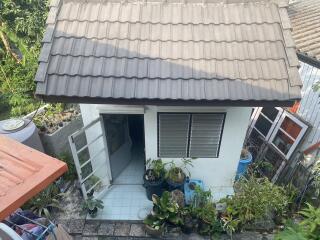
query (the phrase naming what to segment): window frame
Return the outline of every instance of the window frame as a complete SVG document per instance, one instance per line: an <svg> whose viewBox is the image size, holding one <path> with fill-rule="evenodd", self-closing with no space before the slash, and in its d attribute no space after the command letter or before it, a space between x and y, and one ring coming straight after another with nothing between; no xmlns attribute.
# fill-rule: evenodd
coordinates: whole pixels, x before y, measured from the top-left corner
<svg viewBox="0 0 320 240"><path fill-rule="evenodd" d="M157 112L157 157L160 158L219 158L224 129L226 116L227 112ZM217 154L215 157L209 156L211 157L190 157L190 151L189 153L190 147L190 141L192 125L192 115L209 115L207 114L214 115L223 115L221 131L220 133L220 137L217 150ZM161 157L160 154L160 133L159 135L160 127L160 115L162 114L170 114L174 115L181 114L188 114L190 118L189 122L188 131L187 147L186 154L188 156L182 157Z"/></svg>
<svg viewBox="0 0 320 240"><path fill-rule="evenodd" d="M303 122L297 118L292 115L291 113L284 111L276 126L275 127L273 132L268 141L274 148L276 148L279 153L287 159L289 159L295 150L297 146L301 141L305 134L308 128L308 126ZM283 153L273 142L276 136L279 131L283 133L290 138L293 142L287 154ZM287 117L296 124L301 127L301 130L298 135L296 139L289 135L286 131L281 128L281 126L286 117Z"/></svg>

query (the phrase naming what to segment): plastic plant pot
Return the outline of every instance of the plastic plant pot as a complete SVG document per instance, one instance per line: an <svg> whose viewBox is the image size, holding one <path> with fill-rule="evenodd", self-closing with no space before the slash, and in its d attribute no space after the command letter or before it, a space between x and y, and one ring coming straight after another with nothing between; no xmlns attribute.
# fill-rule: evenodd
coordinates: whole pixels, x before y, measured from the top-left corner
<svg viewBox="0 0 320 240"><path fill-rule="evenodd" d="M252 155L249 151L248 154L247 158L243 159L240 159L239 161L237 170L235 180L237 180L242 176L246 174L248 167L252 162Z"/></svg>

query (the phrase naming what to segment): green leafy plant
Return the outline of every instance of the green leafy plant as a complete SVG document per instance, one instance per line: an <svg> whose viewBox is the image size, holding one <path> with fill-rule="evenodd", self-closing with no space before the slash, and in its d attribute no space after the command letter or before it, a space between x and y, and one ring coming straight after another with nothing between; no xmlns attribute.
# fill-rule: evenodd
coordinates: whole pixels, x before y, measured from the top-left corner
<svg viewBox="0 0 320 240"><path fill-rule="evenodd" d="M160 197L154 194L152 197L153 204L154 204L153 208L152 215L156 217L160 220L165 222L170 223L177 225L178 225L182 223L182 219L180 215L180 209L178 203L177 203L171 199L171 195L170 192L166 191L162 193L164 194Z"/></svg>
<svg viewBox="0 0 320 240"><path fill-rule="evenodd" d="M195 186L194 193L193 197L192 198L191 207L197 209L197 208L201 208L205 206L210 203L211 203L212 199L212 194L210 190L205 191L199 186Z"/></svg>
<svg viewBox="0 0 320 240"><path fill-rule="evenodd" d="M230 236L232 240L232 236L235 231L238 230L240 222L240 220L236 218L235 218L230 214L226 214L221 218L222 224L222 228L226 231L229 236L230 234Z"/></svg>
<svg viewBox="0 0 320 240"><path fill-rule="evenodd" d="M288 198L284 188L273 184L266 178L257 178L253 176L249 176L248 179L244 178L240 179L240 181L235 184L235 195L222 199L221 202L225 202L227 205L227 207L225 215L227 218L225 222L234 221L238 222L238 224L232 224L232 226L237 226L238 228L244 225L249 223L249 224L262 219L271 213L281 216L287 209L288 203Z"/></svg>
<svg viewBox="0 0 320 240"><path fill-rule="evenodd" d="M192 160L193 159L188 159L184 158L180 163L181 164L176 164L176 163L173 159L172 161L167 164L169 164L169 168L166 174L166 178L171 180L172 182L177 183L181 183L185 180L186 176L190 176L190 172L188 168L189 167L193 167Z"/></svg>
<svg viewBox="0 0 320 240"><path fill-rule="evenodd" d="M307 203L307 207L305 208L299 212L304 218L304 220L299 224L306 230L307 234L307 237L310 239L320 239L320 208L316 208L311 205L312 204Z"/></svg>
<svg viewBox="0 0 320 240"><path fill-rule="evenodd" d="M68 167L68 171L63 175L63 179L65 180L69 180L71 181L77 179L77 174L75 165L72 157L69 153L65 152L58 156L58 160L59 159L66 163Z"/></svg>
<svg viewBox="0 0 320 240"><path fill-rule="evenodd" d="M34 83L34 78L38 65L38 60L41 44L41 39L43 34L48 8L48 0L2 0L0 3L0 78L0 95L2 95L2 100L1 105L9 105L9 109L11 116L19 116L30 112L34 110L38 107L39 103L34 97L35 84Z"/></svg>
<svg viewBox="0 0 320 240"><path fill-rule="evenodd" d="M30 209L38 215L40 216L44 216L48 218L52 217L51 216L50 212L54 209L64 210L60 204L60 200L66 195L64 193L60 193L58 187L53 184L52 184L48 186L48 187L33 198L25 205L25 207Z"/></svg>
<svg viewBox="0 0 320 240"><path fill-rule="evenodd" d="M300 211L299 214L304 218L299 224L295 224L291 221L287 221L284 231L278 233L275 237L276 240L319 240L320 238L320 208L316 208L312 206L313 205L307 203L307 207Z"/></svg>
<svg viewBox="0 0 320 240"><path fill-rule="evenodd" d="M157 215L153 215L149 214L144 220L143 223L156 230L160 230L164 228L165 223L164 219L159 219Z"/></svg>
<svg viewBox="0 0 320 240"><path fill-rule="evenodd" d="M165 169L166 163L165 163L160 159L153 159L155 160L148 159L147 162L147 169L146 176L145 176L148 181L156 181L160 179L165 176Z"/></svg>
<svg viewBox="0 0 320 240"><path fill-rule="evenodd" d="M88 198L83 202L82 207L83 211L87 211L86 212L95 210L96 209L102 209L104 208L103 201L102 201L98 199L96 199L92 196L88 196Z"/></svg>

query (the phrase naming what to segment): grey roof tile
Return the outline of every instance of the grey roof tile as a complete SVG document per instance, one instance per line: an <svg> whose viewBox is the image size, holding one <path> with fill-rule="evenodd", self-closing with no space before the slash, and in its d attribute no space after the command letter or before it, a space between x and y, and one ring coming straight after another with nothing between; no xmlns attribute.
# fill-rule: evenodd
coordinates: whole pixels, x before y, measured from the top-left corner
<svg viewBox="0 0 320 240"><path fill-rule="evenodd" d="M285 4L281 2L281 7L267 0L229 0L224 3L220 0L203 2L199 0L189 0L185 3L174 0L164 3L155 1L143 3L135 0L127 2L100 0L60 0L59 4L53 3L40 60L40 65L36 77L38 94L53 96L112 98L211 100L289 100L299 98L298 88L301 84L297 76L297 60L294 53L294 44L290 32L290 23L286 14L286 9L282 8Z"/></svg>
<svg viewBox="0 0 320 240"><path fill-rule="evenodd" d="M320 40L320 1L316 0L308 0L300 1L302 0L292 1L289 6L288 11L292 26L293 30L292 34L296 44L297 49L302 53L307 55L320 61L320 48L319 44Z"/></svg>

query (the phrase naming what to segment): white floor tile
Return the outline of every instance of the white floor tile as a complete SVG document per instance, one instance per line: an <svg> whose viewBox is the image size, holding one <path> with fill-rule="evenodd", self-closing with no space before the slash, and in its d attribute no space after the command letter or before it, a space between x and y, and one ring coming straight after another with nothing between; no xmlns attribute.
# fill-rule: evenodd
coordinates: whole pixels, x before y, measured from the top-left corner
<svg viewBox="0 0 320 240"><path fill-rule="evenodd" d="M143 182L144 164L144 155L138 152L133 152L132 158L130 163L114 181L114 183L109 190L101 200L104 202L104 209L100 210L96 219L119 220L140 220L144 219L147 214L151 211L153 205L152 202L147 199L146 194L145 188L142 186Z"/></svg>

